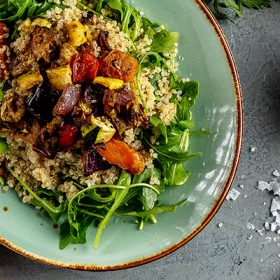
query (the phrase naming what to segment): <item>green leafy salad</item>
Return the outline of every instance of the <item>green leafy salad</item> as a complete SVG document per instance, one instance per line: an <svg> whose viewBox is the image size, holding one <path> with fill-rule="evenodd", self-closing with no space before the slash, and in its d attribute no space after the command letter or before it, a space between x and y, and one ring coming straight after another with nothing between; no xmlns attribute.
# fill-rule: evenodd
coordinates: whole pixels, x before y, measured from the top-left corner
<svg viewBox="0 0 280 280"><path fill-rule="evenodd" d="M189 147L192 134L203 134L203 131L195 131L191 111L199 91L199 82L179 77L176 73L178 66L176 58L179 36L178 32L170 32L161 24L152 22L124 0L95 0L89 1L63 0L10 0L0 4L0 52L1 109L0 134L1 139L0 154L0 172L4 192L13 187L23 202L33 205L44 215L60 225L60 249L72 244L85 243L89 226L97 226L97 232L92 246L97 249L103 231L114 215L120 222L123 218L137 224L141 231L146 223L157 223L157 215L164 212L174 212L186 199L174 204L166 205L161 203L160 195L167 187L172 188L185 184L190 175L187 169L188 161L199 154L190 152Z"/></svg>

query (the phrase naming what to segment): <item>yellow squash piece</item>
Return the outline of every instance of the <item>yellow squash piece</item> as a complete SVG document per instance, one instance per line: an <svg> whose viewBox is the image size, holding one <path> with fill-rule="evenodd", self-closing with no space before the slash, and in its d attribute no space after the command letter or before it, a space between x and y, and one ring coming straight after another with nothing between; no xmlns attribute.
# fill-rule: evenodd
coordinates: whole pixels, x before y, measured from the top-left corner
<svg viewBox="0 0 280 280"><path fill-rule="evenodd" d="M78 47L87 42L87 35L88 31L86 27L82 25L79 21L74 21L66 25L66 29L68 33L69 39L68 41L72 46L77 47Z"/></svg>
<svg viewBox="0 0 280 280"><path fill-rule="evenodd" d="M115 128L113 126L107 118L93 117L95 116L91 115L88 120L89 121L89 125L81 127L82 136L85 137L88 133L92 132L95 128L99 127L99 131L95 140L94 144L103 143L110 141L116 132Z"/></svg>
<svg viewBox="0 0 280 280"><path fill-rule="evenodd" d="M30 27L32 23L30 19L31 18L28 18L25 20L19 25L18 30L20 31L24 29L26 27Z"/></svg>
<svg viewBox="0 0 280 280"><path fill-rule="evenodd" d="M70 65L64 65L66 66L62 66L54 68L47 69L46 71L50 84L55 88L60 91L62 91L68 86L66 85L72 84L72 71Z"/></svg>
<svg viewBox="0 0 280 280"><path fill-rule="evenodd" d="M100 76L99 76L95 78L93 82L95 84L99 84L104 86L105 87L109 88L111 90L116 90L122 88L124 85L124 81L123 81L119 79L112 78Z"/></svg>
<svg viewBox="0 0 280 280"><path fill-rule="evenodd" d="M36 72L24 74L20 76L16 79L16 81L19 87L19 91L21 92L25 92L29 90L35 86L36 85L40 84L43 80L43 78L39 71L37 72Z"/></svg>
<svg viewBox="0 0 280 280"><path fill-rule="evenodd" d="M32 25L37 26L43 27L50 28L52 24L48 20L41 18L37 18L32 21Z"/></svg>
<svg viewBox="0 0 280 280"><path fill-rule="evenodd" d="M86 102L81 99L78 104L79 106L85 114L89 115L92 111L92 110Z"/></svg>

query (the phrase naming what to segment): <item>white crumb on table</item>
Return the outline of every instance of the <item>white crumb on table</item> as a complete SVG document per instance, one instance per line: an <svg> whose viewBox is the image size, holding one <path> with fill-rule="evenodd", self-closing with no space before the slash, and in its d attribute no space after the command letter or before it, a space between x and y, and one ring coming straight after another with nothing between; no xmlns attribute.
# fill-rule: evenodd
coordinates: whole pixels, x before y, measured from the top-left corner
<svg viewBox="0 0 280 280"><path fill-rule="evenodd" d="M274 170L272 173L272 175L276 177L280 177L280 174L278 170Z"/></svg>
<svg viewBox="0 0 280 280"><path fill-rule="evenodd" d="M261 191L267 190L269 187L269 183L268 183L264 181L259 181L256 188Z"/></svg>
<svg viewBox="0 0 280 280"><path fill-rule="evenodd" d="M247 222L247 229L251 230L255 230L255 226L251 223Z"/></svg>
<svg viewBox="0 0 280 280"><path fill-rule="evenodd" d="M228 201L230 200L234 201L239 197L240 193L240 192L233 188L228 194L226 198Z"/></svg>
<svg viewBox="0 0 280 280"><path fill-rule="evenodd" d="M270 225L268 221L267 220L264 224L264 226L266 230L270 230Z"/></svg>
<svg viewBox="0 0 280 280"><path fill-rule="evenodd" d="M249 151L252 153L256 152L257 148L253 146L251 147L250 147Z"/></svg>

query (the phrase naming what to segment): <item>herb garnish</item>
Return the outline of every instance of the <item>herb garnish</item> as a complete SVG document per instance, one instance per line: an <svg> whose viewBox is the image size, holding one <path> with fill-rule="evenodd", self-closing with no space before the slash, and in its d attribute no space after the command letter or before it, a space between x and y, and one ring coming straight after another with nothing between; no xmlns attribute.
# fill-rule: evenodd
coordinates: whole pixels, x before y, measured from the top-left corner
<svg viewBox="0 0 280 280"><path fill-rule="evenodd" d="M204 0L205 3L211 7L213 7L215 14L218 18L231 18L229 13L227 12L233 12L234 15L239 17L243 16L243 7L257 9L270 6L270 0Z"/></svg>

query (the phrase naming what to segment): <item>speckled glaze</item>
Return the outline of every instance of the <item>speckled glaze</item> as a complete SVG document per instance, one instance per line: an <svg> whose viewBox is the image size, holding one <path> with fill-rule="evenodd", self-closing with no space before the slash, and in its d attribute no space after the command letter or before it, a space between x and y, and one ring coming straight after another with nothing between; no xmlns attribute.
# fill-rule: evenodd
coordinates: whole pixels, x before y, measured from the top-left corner
<svg viewBox="0 0 280 280"><path fill-rule="evenodd" d="M146 263L159 258L175 250L190 240L209 222L221 205L226 195L235 174L240 151L242 131L242 101L239 80L229 48L217 23L201 1L163 0L141 0L133 2L137 8L144 11L149 18L155 21L164 23L169 29L179 31L181 35L179 46L179 55L185 58L180 64L180 74L200 81L202 91L192 112L198 128L204 128L216 132L209 136L193 136L191 143L191 151L202 151L202 156L194 159L188 163L188 168L191 172L191 177L185 186L170 188L159 199L164 203L173 203L187 197L188 201L174 213L166 213L158 216L158 224L145 226L144 231L139 231L135 225L115 219L107 227L97 250L92 249L92 243L96 229L92 227L88 232L88 242L84 245L73 245L63 250L58 249L59 234L50 221L41 217L34 209L20 202L12 190L4 194L0 193L0 243L23 255L48 264L75 269L94 270L110 270L126 268ZM8 207L8 211L4 211L4 207Z"/></svg>

